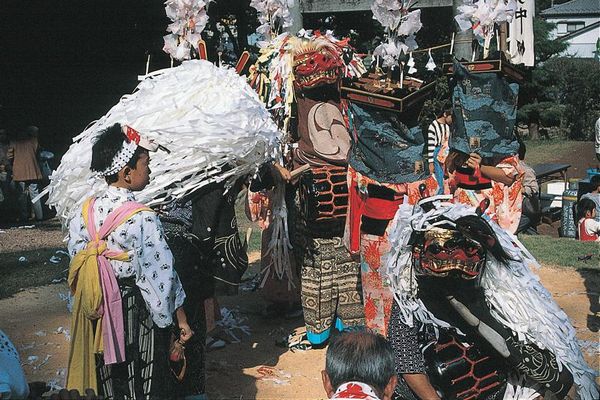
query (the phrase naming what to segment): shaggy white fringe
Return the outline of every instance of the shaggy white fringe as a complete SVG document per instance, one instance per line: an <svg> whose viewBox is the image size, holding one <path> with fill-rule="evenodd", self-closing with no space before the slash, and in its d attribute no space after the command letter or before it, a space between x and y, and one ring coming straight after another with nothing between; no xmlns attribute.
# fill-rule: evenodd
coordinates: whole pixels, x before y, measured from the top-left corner
<svg viewBox="0 0 600 400"><path fill-rule="evenodd" d="M90 171L91 148L100 131L116 123L129 125L144 135L169 149L171 154L161 151L151 154L151 182L143 191L136 193L136 199L149 205L155 205L179 199L213 182L227 181L229 185L242 176L255 173L260 165L279 156L279 144L281 135L264 106L244 79L228 68L219 68L206 60L185 61L178 67L154 72L146 76L131 95L125 95L105 116L94 122L75 138L57 170L51 176L48 204L56 208L64 224L70 219L72 211L88 197L96 194L106 187L106 183Z"/></svg>
<svg viewBox="0 0 600 400"><path fill-rule="evenodd" d="M579 348L574 329L568 317L554 301L550 293L542 286L537 275L532 272L530 267L539 268L539 264L515 236L505 231L493 221L489 221L503 248L513 260L506 265L502 265L489 254L487 263L483 271L480 282L485 292L486 300L491 307L493 316L516 333L521 341L528 343L534 343L541 348L547 348L555 354L560 368L566 367L573 375L578 394L581 399L588 400L598 399L598 392L595 382L596 372L587 365ZM467 215L475 215L475 208L459 204L450 204L448 196L439 196L426 200L435 203L434 209L426 212L419 206L401 205L395 216L389 238L392 250L384 261L384 266L395 298L400 306L402 322L412 327L415 320L438 327L448 327L447 323L435 318L416 296L418 287L412 266L411 255L412 246L407 244L413 231L424 231L438 224L431 222L442 215L452 221ZM513 379L505 395L505 399L528 399L535 394L535 387L529 382Z"/></svg>

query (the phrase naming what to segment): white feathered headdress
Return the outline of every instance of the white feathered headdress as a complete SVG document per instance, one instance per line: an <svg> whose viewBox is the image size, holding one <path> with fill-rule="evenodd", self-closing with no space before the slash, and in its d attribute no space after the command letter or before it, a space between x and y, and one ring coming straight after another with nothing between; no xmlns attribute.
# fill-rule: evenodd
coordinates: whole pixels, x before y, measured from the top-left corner
<svg viewBox="0 0 600 400"><path fill-rule="evenodd" d="M152 171L150 184L142 191L136 194L136 200L152 205L179 199L212 182L227 180L231 182L239 177L254 173L260 165L278 156L280 135L268 112L243 77L238 76L232 69L219 68L207 61L193 60L184 62L178 67L154 72L146 77L131 95L125 95L105 116L93 123L80 134L63 157L58 168L51 176L48 204L56 208L64 223L70 218L72 210L88 197L98 193L106 187L106 183L90 170L91 148L98 134L104 129L116 123L127 125L144 134L147 138L168 148L170 153L159 151L152 154L150 167Z"/></svg>
<svg viewBox="0 0 600 400"><path fill-rule="evenodd" d="M567 367L572 374L581 399L591 400L599 398L594 380L596 373L586 363L580 350L574 329L567 315L554 301L550 293L542 286L537 275L532 272L530 267L538 267L538 263L516 237L503 229L493 221L488 221L504 250L513 259L502 265L489 253L481 277L480 284L484 290L487 303L491 306L492 316L516 333L520 341L537 344L540 348L548 348L553 352L562 368ZM428 212L418 205L414 206L404 204L400 206L395 216L389 238L392 250L384 261L384 267L396 300L400 306L402 322L412 327L415 320L438 327L448 327L447 323L435 318L417 296L418 285L412 266L412 245L409 241L413 232L426 231L439 224L446 224L468 215L477 215L475 208L448 202L449 196L424 199L434 206ZM505 399L537 399L535 392L527 383L510 382ZM440 216L444 221L440 223Z"/></svg>

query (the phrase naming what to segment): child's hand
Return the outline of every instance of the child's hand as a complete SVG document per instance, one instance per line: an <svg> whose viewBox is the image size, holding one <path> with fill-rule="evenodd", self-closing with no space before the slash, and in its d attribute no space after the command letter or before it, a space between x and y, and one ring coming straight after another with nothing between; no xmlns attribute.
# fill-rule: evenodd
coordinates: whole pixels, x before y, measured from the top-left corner
<svg viewBox="0 0 600 400"><path fill-rule="evenodd" d="M194 333L190 327L187 323L181 323L179 324L180 332L180 340L184 343L190 340Z"/></svg>

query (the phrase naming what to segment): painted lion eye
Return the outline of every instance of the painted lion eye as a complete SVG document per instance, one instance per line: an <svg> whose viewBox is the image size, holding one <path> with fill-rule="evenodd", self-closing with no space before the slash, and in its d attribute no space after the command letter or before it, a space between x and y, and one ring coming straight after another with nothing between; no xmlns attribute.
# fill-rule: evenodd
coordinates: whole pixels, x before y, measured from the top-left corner
<svg viewBox="0 0 600 400"><path fill-rule="evenodd" d="M428 251L433 254L437 254L441 252L443 250L441 246L439 244L435 243L433 244L432 244L428 247Z"/></svg>

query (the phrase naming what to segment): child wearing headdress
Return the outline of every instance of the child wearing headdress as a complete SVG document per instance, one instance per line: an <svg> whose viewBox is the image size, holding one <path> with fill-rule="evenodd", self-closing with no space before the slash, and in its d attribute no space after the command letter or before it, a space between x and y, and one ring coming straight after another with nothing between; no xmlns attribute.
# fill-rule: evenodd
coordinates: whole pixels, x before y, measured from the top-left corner
<svg viewBox="0 0 600 400"><path fill-rule="evenodd" d="M91 170L103 177L107 184L106 189L95 197L90 197L76 210L68 225L68 249L72 258L68 280L74 300L71 330L72 337L68 365L67 388L82 391L91 388L106 398L169 398L169 350L172 324L176 324L180 332L179 342L184 343L193 335L182 307L185 294L177 274L173 268L173 256L166 242L161 222L155 212L135 200L134 192L143 190L149 183L150 152L157 150L158 145L146 139L131 127L114 124L100 133L92 148Z"/></svg>

